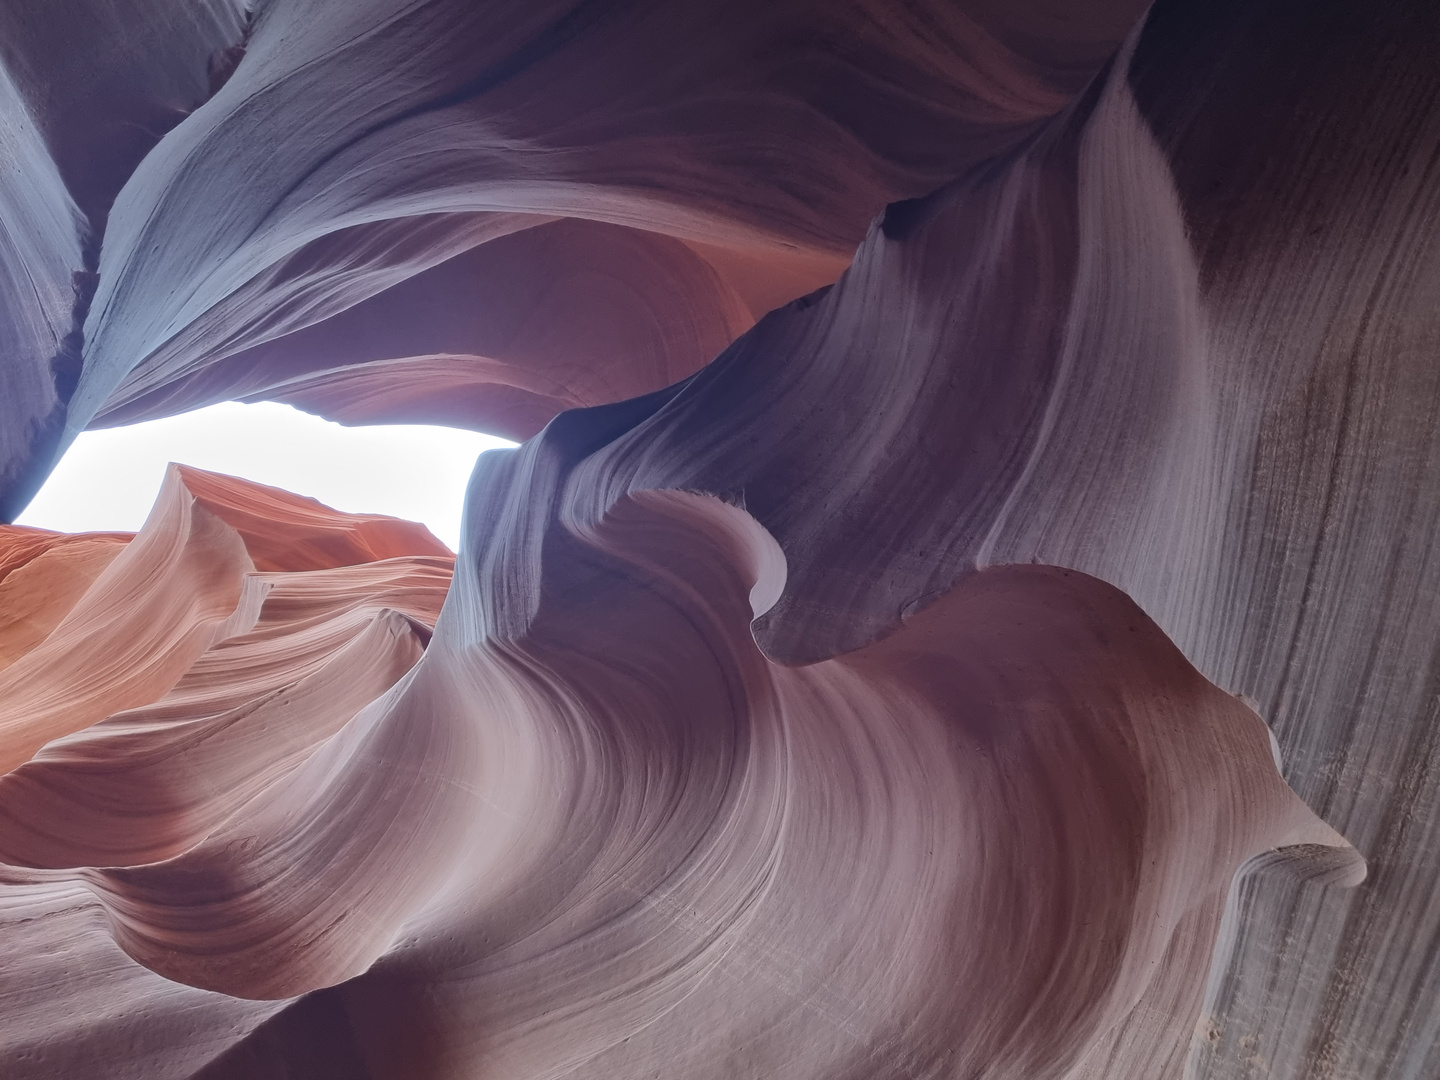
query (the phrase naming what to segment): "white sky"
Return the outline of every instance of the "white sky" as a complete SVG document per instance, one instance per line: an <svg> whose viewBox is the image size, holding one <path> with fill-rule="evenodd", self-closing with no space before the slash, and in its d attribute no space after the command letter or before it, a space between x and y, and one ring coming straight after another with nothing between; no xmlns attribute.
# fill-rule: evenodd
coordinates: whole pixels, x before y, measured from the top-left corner
<svg viewBox="0 0 1440 1080"><path fill-rule="evenodd" d="M421 522L454 551L458 543L464 491L477 456L485 449L515 445L503 439L450 428L413 425L346 427L277 403L223 403L174 417L80 434L17 523L67 532L139 529L157 495L167 463L173 461L257 481L311 497L342 511L386 514Z"/></svg>

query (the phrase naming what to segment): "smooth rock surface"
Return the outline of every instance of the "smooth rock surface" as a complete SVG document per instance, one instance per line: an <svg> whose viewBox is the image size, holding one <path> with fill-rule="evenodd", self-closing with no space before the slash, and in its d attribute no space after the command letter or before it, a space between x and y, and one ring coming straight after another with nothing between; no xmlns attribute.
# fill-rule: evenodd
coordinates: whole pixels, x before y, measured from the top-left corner
<svg viewBox="0 0 1440 1080"><path fill-rule="evenodd" d="M1436 789L1440 475L1440 247L1440 12L1430 2L1000 3L513 3L273 0L258 6L67 0L74 38L15 3L0 23L0 510L13 517L74 433L232 399L288 401L346 422L444 422L528 440L477 462L459 558L414 524L335 512L294 495L178 466L135 538L0 530L0 1061L7 1076L397 1077L730 1076L1426 1080L1440 1071L1440 800Z"/></svg>

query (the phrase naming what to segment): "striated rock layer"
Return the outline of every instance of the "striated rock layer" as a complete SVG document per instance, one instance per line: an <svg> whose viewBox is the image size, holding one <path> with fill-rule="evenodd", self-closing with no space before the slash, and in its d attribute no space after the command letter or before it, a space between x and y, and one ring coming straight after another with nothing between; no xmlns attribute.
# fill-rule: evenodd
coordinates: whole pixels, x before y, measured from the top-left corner
<svg viewBox="0 0 1440 1080"><path fill-rule="evenodd" d="M7 773L0 777L0 919L6 920L7 1057L23 1075L288 1075L316 1057L382 1075L732 1075L1149 1075L1174 1071L1186 1055L1235 873L1258 858L1340 884L1364 877L1361 859L1283 784L1264 723L1246 704L1208 683L1131 600L1096 578L1046 567L995 568L974 575L877 644L799 668L777 664L758 647L749 625L786 590L786 556L750 514L710 496L658 490L630 494L592 520L554 491L551 514L484 530L472 505L469 551L455 583L427 534L392 523L395 552L377 559L366 541L377 525L239 481L175 467L150 519L44 638L5 671ZM486 455L476 484L528 471L536 505L566 478L550 432L521 451ZM108 970L112 1029L143 1033L122 1061L85 1003L94 969ZM296 567L251 568L285 527L297 531ZM26 1010L41 986L71 1006L47 1015ZM304 541L304 525L333 537L327 566ZM195 1013L187 1037L176 1039L174 1020ZM89 661L79 679L57 656Z"/></svg>
<svg viewBox="0 0 1440 1080"><path fill-rule="evenodd" d="M0 15L0 380L0 486L13 514L76 432L233 398L289 401L347 422L445 421L529 440L476 464L458 559L420 528L177 466L136 537L0 532L0 1056L6 1076L295 1077L1428 1077L1440 1069L1435 767L1440 395L1436 348L1440 12L1423 3L1158 5L1021 3L479 4L463 0L98 5L68 0L79 38L16 4Z"/></svg>
<svg viewBox="0 0 1440 1080"><path fill-rule="evenodd" d="M1141 9L1133 0L1089 0L1081 19L987 4L783 1L712 10L704 4L284 0L247 10L231 0L66 1L67 20L12 4L0 12L0 59L14 80L15 195L1 193L41 235L20 235L4 264L45 288L37 296L0 294L31 329L11 350L29 396L16 401L19 426L3 458L9 513L17 512L56 454L86 425L157 416L240 395L293 400L341 419L442 419L528 437L559 410L654 391L694 371L763 313L838 276L873 215L889 200L920 195L1023 139L1063 106L1112 51ZM59 25L83 25L85 34L57 41Z"/></svg>
<svg viewBox="0 0 1440 1080"><path fill-rule="evenodd" d="M265 1018L268 1008L184 988L133 963L115 944L116 927L75 868L153 863L190 848L264 793L407 672L424 649L452 576L452 555L420 526L388 519L340 514L280 490L173 466L153 512L135 538L86 533L71 537L12 528L0 538L9 568L0 589L27 601L26 625L0 639L15 655L1 673L0 753L5 757L0 885L5 961L0 967L0 1050L9 1076L185 1076ZM287 535L288 565L276 542Z"/></svg>

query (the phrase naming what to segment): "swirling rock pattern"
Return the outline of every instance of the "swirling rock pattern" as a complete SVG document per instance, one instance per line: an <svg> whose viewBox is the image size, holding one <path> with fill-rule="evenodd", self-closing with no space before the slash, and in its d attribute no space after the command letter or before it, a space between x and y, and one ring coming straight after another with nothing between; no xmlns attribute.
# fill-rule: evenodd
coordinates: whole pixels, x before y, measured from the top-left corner
<svg viewBox="0 0 1440 1080"><path fill-rule="evenodd" d="M152 704L127 709L53 741L0 779L0 911L103 912L93 952L120 950L153 974L236 999L288 999L343 982L344 1012L364 1016L364 1034L312 1031L294 1006L234 1005L233 1024L270 1019L208 1065L209 1075L252 1075L319 1052L384 1074L503 1075L783 1072L788 1075L1112 1074L1118 1057L1139 1077L1184 1057L1233 876L1247 861L1272 852L1340 881L1364 875L1360 858L1282 783L1264 724L1246 705L1203 680L1141 610L1110 585L1043 566L984 570L874 646L801 668L779 666L760 652L749 626L785 589L785 555L749 514L712 497L655 490L626 497L589 528L551 524L526 562L540 587L530 614L487 611L477 548L442 612L449 566L429 554L243 576L224 628ZM236 532L220 520L262 506L267 490L177 467L128 556L178 532L179 506L241 551L274 544L271 528ZM46 1069L97 1067L62 1019L14 1059ZM104 573L32 656L65 641L71 618L111 590ZM151 1058L148 1067L184 1076L199 1048L190 1044ZM359 535L374 524L310 507L336 531ZM488 473L554 452L545 437ZM151 573L153 592L172 595L170 579ZM279 520L295 501L275 494Z"/></svg>
<svg viewBox="0 0 1440 1080"><path fill-rule="evenodd" d="M922 194L978 161L1013 146L1063 105L1125 33L1138 7L1103 3L1072 24L1036 13L967 12L944 3L754 4L740 12L651 3L285 2L244 13L225 0L198 5L142 0L130 54L109 51L117 9L78 0L70 6L94 36L63 45L75 67L104 51L103 70L73 81L44 57L61 49L50 30L18 11L5 17L10 67L26 76L11 112L30 123L35 167L20 171L26 198L47 198L57 242L34 245L54 264L54 303L13 302L56 325L20 351L41 365L74 322L56 414L64 426L11 453L16 500L70 437L104 413L118 419L162 415L240 392L297 395L316 372L442 354L471 360L431 372L424 388L393 363L357 386L302 398L328 410L357 397L368 417L386 416L382 386L394 389L397 415L411 415L415 394L441 400L449 381L471 399L470 423L490 424L485 386L494 382L496 422L530 434L546 411L654 390L697 368L757 315L838 276L871 216L890 199ZM159 141L84 139L96 125L107 134L138 127ZM410 309L416 289L446 311L438 323ZM67 320L67 266L83 274ZM61 147L59 171L40 143L45 131ZM485 314L469 319L443 296Z"/></svg>
<svg viewBox="0 0 1440 1080"><path fill-rule="evenodd" d="M0 14L0 359L0 489L13 514L76 432L232 399L290 401L346 422L442 421L528 440L476 464L458 560L420 528L177 466L136 537L0 532L0 1054L7 1075L191 1077L1427 1077L1437 1072L1435 685L1440 388L1434 356L1440 20L1432 4L1161 4L920 3L511 3L274 0L258 5L70 2L75 39L16 4Z"/></svg>

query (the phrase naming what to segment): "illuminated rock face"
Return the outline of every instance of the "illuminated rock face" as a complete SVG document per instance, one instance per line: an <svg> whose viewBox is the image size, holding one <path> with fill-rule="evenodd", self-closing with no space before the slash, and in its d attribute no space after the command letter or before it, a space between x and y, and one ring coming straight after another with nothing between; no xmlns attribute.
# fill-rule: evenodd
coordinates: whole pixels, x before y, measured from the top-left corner
<svg viewBox="0 0 1440 1080"><path fill-rule="evenodd" d="M0 918L6 925L7 1055L35 1076L114 1070L118 1032L146 1047L127 1063L159 1075L281 1075L310 1060L355 1060L376 1075L552 1075L578 1067L599 1075L862 1074L1135 1075L1175 1072L1188 1052L1232 879L1245 862L1264 855L1342 884L1363 878L1362 860L1283 784L1261 718L1199 675L1143 612L1111 585L1047 566L977 572L877 644L798 668L766 658L749 627L785 591L786 556L751 515L711 496L656 490L629 494L592 521L559 507L546 519L491 519L450 587L451 563L420 528L338 514L260 486L176 467L144 528L4 673L6 775L0 776ZM549 432L522 450L487 457L480 478L526 472L544 503L543 459L562 460ZM107 1024L88 1013L95 969L106 973ZM281 530L296 536L294 568L278 562ZM332 1031L306 1019L318 1007L347 1018Z"/></svg>
<svg viewBox="0 0 1440 1080"><path fill-rule="evenodd" d="M247 806L267 803L269 790L408 671L422 652L451 580L453 556L420 526L391 519L344 515L275 489L189 469L173 467L151 516L137 535L62 535L11 527L0 531L0 590L9 611L25 612L0 630L7 666L0 670L0 753L4 754L0 915L5 927L0 984L5 1019L0 1034L7 1076L189 1076L265 1017L269 1007L219 997L167 981L133 962L114 944L124 917L96 905L87 867L153 864L190 849Z"/></svg>
<svg viewBox="0 0 1440 1080"><path fill-rule="evenodd" d="M0 303L6 416L0 472L13 511L74 432L235 398L287 400L349 422L440 420L529 439L478 461L457 562L418 525L338 514L283 492L177 468L137 537L0 534L0 1054L15 1076L796 1077L1427 1077L1437 1071L1435 699L1440 498L1435 146L1440 145L1440 17L1431 5L1161 4L1146 17L1126 5L660 4L274 3L115 7L73 2L81 39L25 12L1 13Z"/></svg>
<svg viewBox="0 0 1440 1080"><path fill-rule="evenodd" d="M717 9L702 4L284 0L247 11L238 0L140 0L122 5L66 0L63 12L0 11L7 146L16 165L0 182L5 219L22 223L0 251L0 303L7 314L14 421L0 463L12 515L76 431L247 395L293 400L344 420L439 418L526 437L558 411L653 391L695 371L763 313L838 277L872 216L892 199L919 196L1023 141L1065 105L1116 48L1142 5L1098 0L1060 16L998 4L783 1Z"/></svg>

